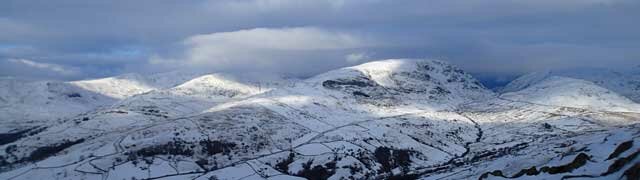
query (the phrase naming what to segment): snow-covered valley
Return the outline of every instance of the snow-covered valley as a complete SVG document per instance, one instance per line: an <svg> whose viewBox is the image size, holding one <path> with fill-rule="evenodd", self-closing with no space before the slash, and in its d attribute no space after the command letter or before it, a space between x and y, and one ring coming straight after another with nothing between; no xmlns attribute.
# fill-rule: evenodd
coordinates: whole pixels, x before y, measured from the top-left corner
<svg viewBox="0 0 640 180"><path fill-rule="evenodd" d="M0 80L0 150L0 179L502 179L507 178L530 179L636 179L640 177L640 111L635 80L620 80L622 76L599 75L598 79L558 74L526 75L505 87L501 93L492 92L466 72L446 62L433 60L393 59L367 63L331 71L303 80L281 78L253 81L222 74L170 73L151 76L127 75L96 80L67 82L27 82L11 79Z"/></svg>

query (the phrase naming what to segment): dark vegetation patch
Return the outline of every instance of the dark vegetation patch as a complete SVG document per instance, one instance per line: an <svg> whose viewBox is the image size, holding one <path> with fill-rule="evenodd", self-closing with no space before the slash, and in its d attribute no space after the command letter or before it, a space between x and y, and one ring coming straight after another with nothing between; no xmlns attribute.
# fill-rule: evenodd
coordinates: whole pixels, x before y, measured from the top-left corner
<svg viewBox="0 0 640 180"><path fill-rule="evenodd" d="M340 79L338 80L327 80L322 83L323 87L330 89L338 89L341 87L347 86L358 87L371 87L375 85L371 83L363 80L362 81L358 80L348 79Z"/></svg>
<svg viewBox="0 0 640 180"><path fill-rule="evenodd" d="M568 173L585 165L590 160L590 156L580 152L572 162L564 165L552 167L543 167L538 171L535 166L528 169L524 169L510 177L505 176L502 171L498 170L492 172L488 172L481 175L480 179L486 179L489 175L506 178L518 178L524 175L533 176L542 173L555 174ZM570 175L562 177L562 179L583 178L597 178L611 175L621 170L640 155L640 149L634 153L626 157L619 158L610 165L607 171L599 175ZM636 163L624 172L623 176L625 176L629 179L640 179L640 163ZM631 141L627 141L627 142L620 144L609 157L607 160L618 157L623 152L629 149L632 145Z"/></svg>
<svg viewBox="0 0 640 180"><path fill-rule="evenodd" d="M0 133L0 145L3 145L11 143L16 141L22 138L27 136L31 136L43 131L47 128L44 127L33 127L33 128L22 130L21 130L14 132L4 133Z"/></svg>
<svg viewBox="0 0 640 180"><path fill-rule="evenodd" d="M88 121L91 119L88 117L81 117L83 118L78 118L73 120L75 124L80 124L84 122Z"/></svg>
<svg viewBox="0 0 640 180"><path fill-rule="evenodd" d="M168 112L164 112L159 110L158 107L154 106L144 106L139 110L143 115L159 117L164 118L168 118Z"/></svg>
<svg viewBox="0 0 640 180"><path fill-rule="evenodd" d="M623 176L627 177L628 180L636 180L640 179L640 163L637 163L632 166L632 167L628 169L624 172Z"/></svg>
<svg viewBox="0 0 640 180"><path fill-rule="evenodd" d="M290 152L287 158L283 160L278 162L275 166L276 170L277 170L283 173L288 174L289 163L290 164L294 162L295 154L294 152Z"/></svg>
<svg viewBox="0 0 640 180"><path fill-rule="evenodd" d="M635 159L640 153L640 150L639 150L634 153L626 157L620 158L615 161L609 167L607 171L601 175L604 176L615 173L622 169L625 166Z"/></svg>
<svg viewBox="0 0 640 180"><path fill-rule="evenodd" d="M202 153L205 153L210 156L213 155L221 153L226 154L230 153L231 151L236 145L235 143L226 142L220 141L214 141L207 139L208 140L203 140L198 143L202 146Z"/></svg>
<svg viewBox="0 0 640 180"><path fill-rule="evenodd" d="M359 91L354 91L353 94L354 96L369 97L371 96L369 95Z"/></svg>
<svg viewBox="0 0 640 180"><path fill-rule="evenodd" d="M620 154L630 149L633 145L633 140L629 141L627 141L618 145L616 149L608 156L607 160L614 159L612 158L617 158Z"/></svg>
<svg viewBox="0 0 640 180"><path fill-rule="evenodd" d="M85 141L84 139L73 140L69 140L65 139L60 143L58 143L42 147L40 147L35 150L27 157L20 161L34 162L38 161L43 160L60 152L76 144L77 144L81 143Z"/></svg>
<svg viewBox="0 0 640 180"><path fill-rule="evenodd" d="M77 98L82 97L82 95L78 93L71 93L66 95L68 96L66 97L73 98Z"/></svg>
<svg viewBox="0 0 640 180"><path fill-rule="evenodd" d="M325 180L332 176L335 172L336 168L336 161L332 161L327 163L323 165L317 165L312 167L313 163L313 160L311 160L306 163L302 164L303 169L296 174L296 176L303 177L310 180Z"/></svg>
<svg viewBox="0 0 640 180"><path fill-rule="evenodd" d="M376 161L382 165L381 170L383 172L390 172L394 169L400 167L403 172L408 172L408 168L411 163L411 155L415 152L408 150L394 149L387 147L379 147L375 150L374 154Z"/></svg>
<svg viewBox="0 0 640 180"><path fill-rule="evenodd" d="M495 170L495 171L483 173L480 177L479 179L481 180L483 179L487 179L489 176L490 175L498 177L501 177L506 178L506 177L503 173L503 172L499 170Z"/></svg>
<svg viewBox="0 0 640 180"><path fill-rule="evenodd" d="M207 167L209 164L210 163L209 160L205 159L200 159L194 162L201 168L206 170L208 169Z"/></svg>
<svg viewBox="0 0 640 180"><path fill-rule="evenodd" d="M365 171L367 169L372 169L372 168L375 164L375 159L372 154L369 153L369 152L362 149L358 149L355 151L349 149L347 154L345 155L355 158L358 162L362 164L363 165L355 164L342 166L341 168L348 169L349 169L351 175L359 174L362 173L364 177L363 179L370 179L374 175L369 172ZM349 178L352 179L356 179L354 178ZM349 176L352 177L354 176Z"/></svg>
<svg viewBox="0 0 640 180"><path fill-rule="evenodd" d="M5 152L9 157L0 156L0 167L4 167L12 164L9 159L10 158L12 158L16 160L19 159L14 153L18 150L17 147L17 145L13 144L15 145L10 145L5 148Z"/></svg>
<svg viewBox="0 0 640 180"><path fill-rule="evenodd" d="M485 179L489 177L489 175L506 178L518 178L524 176L524 175L531 176L539 175L540 173L557 174L570 172L583 166L592 158L590 156L584 153L579 153L573 161L567 164L558 166L551 166L553 167L546 166L542 167L539 171L535 166L525 169L520 170L519 172L514 175L510 177L505 176L503 172L499 170L496 170L492 172L483 173L479 179Z"/></svg>
<svg viewBox="0 0 640 180"><path fill-rule="evenodd" d="M584 153L579 153L573 161L568 164L563 165L559 166L549 167L542 167L540 170L547 173L552 174L557 174L570 172L585 165L591 158L590 156Z"/></svg>
<svg viewBox="0 0 640 180"><path fill-rule="evenodd" d="M541 173L541 171L538 171L536 167L534 166L527 169L523 169L521 170L513 176L510 178L518 178L524 175L531 176L537 175Z"/></svg>
<svg viewBox="0 0 640 180"><path fill-rule="evenodd" d="M9 165L10 164L6 159L4 156L0 156L0 172L2 172L2 168Z"/></svg>
<svg viewBox="0 0 640 180"><path fill-rule="evenodd" d="M288 156L284 159L277 161L274 168L281 173L305 178L311 180L325 180L329 178L335 174L337 168L337 161L340 159L336 156L330 161L326 163L313 166L313 159L301 164L303 169L297 172L291 173L289 171L289 165L295 161L296 154L292 150Z"/></svg>
<svg viewBox="0 0 640 180"><path fill-rule="evenodd" d="M143 148L133 152L125 153L128 157L127 159L131 161L137 160L138 158L151 157L158 155L176 155L189 156L193 156L194 152L190 146L190 144L186 142L177 140L179 141L171 141L165 144L155 145Z"/></svg>
<svg viewBox="0 0 640 180"><path fill-rule="evenodd" d="M3 145L11 143L16 141L23 137L28 131L29 133L29 129L25 130L23 130L11 133L0 133L0 145Z"/></svg>
<svg viewBox="0 0 640 180"><path fill-rule="evenodd" d="M171 155L176 156L176 155L192 157L197 151L195 151L196 148L200 148L200 152L205 155L212 156L218 154L228 155L237 145L233 143L221 141L203 140L196 143L192 142L187 142L182 140L174 139L175 140L163 144L146 147L130 152L126 152L128 162L129 161L135 161L141 158L153 157L159 155ZM201 159L196 163L202 167L209 165L209 161L205 159Z"/></svg>

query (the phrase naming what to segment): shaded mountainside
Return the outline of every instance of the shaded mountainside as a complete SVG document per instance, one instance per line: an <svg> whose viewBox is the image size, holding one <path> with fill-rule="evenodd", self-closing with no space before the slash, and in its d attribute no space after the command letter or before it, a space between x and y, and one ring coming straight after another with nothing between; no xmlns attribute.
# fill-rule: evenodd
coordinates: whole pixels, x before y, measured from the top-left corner
<svg viewBox="0 0 640 180"><path fill-rule="evenodd" d="M43 177L65 179L340 179L467 179L513 177L550 178L585 175L613 177L634 176L633 167L640 161L632 155L638 148L639 114L572 104L546 104L538 94L555 95L544 90L549 82L500 96L493 93L464 71L443 61L395 59L373 62L332 71L301 81L278 80L258 83L241 80L218 74L201 75L168 88L155 90L125 98L105 107L88 111L45 127L7 131L12 138L0 146L0 179L35 179ZM587 88L591 93L612 95L594 99L601 103L629 108L634 103L621 104L618 97L594 85L580 81L573 86L569 83L565 88ZM579 93L576 99L589 100L595 95Z"/></svg>

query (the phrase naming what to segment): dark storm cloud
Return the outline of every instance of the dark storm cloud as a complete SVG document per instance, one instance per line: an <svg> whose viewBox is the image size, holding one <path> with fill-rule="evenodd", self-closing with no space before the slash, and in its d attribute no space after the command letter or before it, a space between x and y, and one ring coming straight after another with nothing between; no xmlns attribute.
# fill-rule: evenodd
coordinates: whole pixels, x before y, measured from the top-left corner
<svg viewBox="0 0 640 180"><path fill-rule="evenodd" d="M143 1L17 0L0 1L0 75L75 79L97 77L135 71L156 71L177 68L202 68L218 71L240 72L261 70L305 76L330 69L376 59L391 58L436 58L450 61L472 72L483 74L510 75L550 68L596 67L619 68L640 64L640 26L635 19L640 16L640 2L623 0L541 0L521 1L491 0L441 1L407 0L390 1L378 0L312 0L308 1L290 0L241 0Z"/></svg>

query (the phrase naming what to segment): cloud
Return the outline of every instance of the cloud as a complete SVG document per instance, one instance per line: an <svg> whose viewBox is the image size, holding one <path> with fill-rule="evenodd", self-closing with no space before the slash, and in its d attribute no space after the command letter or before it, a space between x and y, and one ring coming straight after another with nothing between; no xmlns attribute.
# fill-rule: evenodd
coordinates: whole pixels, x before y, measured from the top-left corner
<svg viewBox="0 0 640 180"><path fill-rule="evenodd" d="M6 0L0 3L0 59L25 59L77 69L78 75L74 78L87 78L107 76L130 72L200 68L212 71L246 72L251 71L280 72L304 76L375 59L396 58L437 58L450 61L471 72L519 74L544 68L592 66L614 68L640 63L640 24L636 23L640 13L640 2L636 0L525 0L521 1L503 0L441 0L435 1L413 0L390 1L378 0L237 0L159 1L149 0L130 1L124 0L101 1L61 0L56 1L22 0ZM0 74L19 75L25 74L17 71L5 71ZM51 7L56 7L56 13L51 13Z"/></svg>
<svg viewBox="0 0 640 180"><path fill-rule="evenodd" d="M58 73L65 76L74 75L78 73L76 72L68 69L60 65L47 63L40 63L25 59L8 59L8 62L24 65L37 69L46 71L50 71Z"/></svg>
<svg viewBox="0 0 640 180"><path fill-rule="evenodd" d="M347 63L352 64L360 63L361 62L365 60L370 59L369 55L361 52L362 53L356 53L348 54L345 58Z"/></svg>
<svg viewBox="0 0 640 180"><path fill-rule="evenodd" d="M36 32L35 28L27 24L7 18L4 18L0 16L0 28L3 32L0 32L0 40L11 41L18 39L22 37L35 34Z"/></svg>
<svg viewBox="0 0 640 180"><path fill-rule="evenodd" d="M576 68L598 68L625 69L640 64L640 53L638 53L638 48L628 47L609 47L597 45L558 43L543 43L521 44L485 42L477 46L483 47L484 58L475 63L463 64L467 68L472 69L478 72L493 73L518 74L517 73L539 71L553 69L558 70ZM464 63L457 60L460 63Z"/></svg>
<svg viewBox="0 0 640 180"><path fill-rule="evenodd" d="M299 27L297 28L282 28L276 29L264 28L260 28L230 32L225 32L194 36L187 39L185 44L196 47L214 48L220 48L222 44L226 48L243 48L262 49L285 50L321 50L344 49L366 46L369 42L364 42L363 40L346 33L337 32L333 32L316 28L308 27Z"/></svg>
<svg viewBox="0 0 640 180"><path fill-rule="evenodd" d="M68 80L81 78L88 76L82 72L83 69L75 67L70 67L57 64L37 62L32 60L24 59L5 59L0 61L0 76L19 77L17 78L40 80L44 79L49 80Z"/></svg>
<svg viewBox="0 0 640 180"><path fill-rule="evenodd" d="M197 35L188 38L182 42L184 51L183 55L173 58L151 57L151 64L187 65L188 68L198 67L216 71L260 71L300 75L307 75L345 65L344 57L350 57L352 62L364 59L364 54L354 53L361 49L383 45L374 40L354 34L311 27L297 27L295 28L261 28Z"/></svg>

